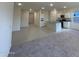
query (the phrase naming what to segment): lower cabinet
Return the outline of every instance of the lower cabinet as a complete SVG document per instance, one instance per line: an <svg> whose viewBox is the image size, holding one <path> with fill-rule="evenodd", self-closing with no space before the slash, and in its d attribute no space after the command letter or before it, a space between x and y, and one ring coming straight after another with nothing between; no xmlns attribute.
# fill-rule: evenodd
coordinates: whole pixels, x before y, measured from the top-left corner
<svg viewBox="0 0 79 59"><path fill-rule="evenodd" d="M63 22L64 29L65 28L70 28L70 22Z"/></svg>
<svg viewBox="0 0 79 59"><path fill-rule="evenodd" d="M61 24L62 23L58 22L56 24L56 32L61 32L62 31Z"/></svg>

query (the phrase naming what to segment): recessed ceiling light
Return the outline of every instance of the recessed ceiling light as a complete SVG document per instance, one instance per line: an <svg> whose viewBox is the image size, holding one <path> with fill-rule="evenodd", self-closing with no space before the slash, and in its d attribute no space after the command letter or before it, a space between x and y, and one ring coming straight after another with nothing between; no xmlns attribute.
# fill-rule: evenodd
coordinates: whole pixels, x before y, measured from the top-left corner
<svg viewBox="0 0 79 59"><path fill-rule="evenodd" d="M19 6L23 5L21 4L23 3L18 3Z"/></svg>
<svg viewBox="0 0 79 59"><path fill-rule="evenodd" d="M31 11L33 9L30 8L29 10Z"/></svg>
<svg viewBox="0 0 79 59"><path fill-rule="evenodd" d="M64 8L67 8L65 5Z"/></svg>
<svg viewBox="0 0 79 59"><path fill-rule="evenodd" d="M31 13L32 9L32 8L30 8L29 10Z"/></svg>
<svg viewBox="0 0 79 59"><path fill-rule="evenodd" d="M45 7L41 7L41 9L45 9Z"/></svg>
<svg viewBox="0 0 79 59"><path fill-rule="evenodd" d="M53 5L51 2L50 4L51 8Z"/></svg>

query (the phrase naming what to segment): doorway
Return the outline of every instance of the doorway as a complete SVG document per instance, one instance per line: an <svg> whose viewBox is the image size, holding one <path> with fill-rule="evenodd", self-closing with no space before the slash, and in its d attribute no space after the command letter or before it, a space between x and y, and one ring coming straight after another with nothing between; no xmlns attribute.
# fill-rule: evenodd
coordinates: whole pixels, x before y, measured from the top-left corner
<svg viewBox="0 0 79 59"><path fill-rule="evenodd" d="M29 25L34 24L34 13L32 12L30 13L29 14Z"/></svg>

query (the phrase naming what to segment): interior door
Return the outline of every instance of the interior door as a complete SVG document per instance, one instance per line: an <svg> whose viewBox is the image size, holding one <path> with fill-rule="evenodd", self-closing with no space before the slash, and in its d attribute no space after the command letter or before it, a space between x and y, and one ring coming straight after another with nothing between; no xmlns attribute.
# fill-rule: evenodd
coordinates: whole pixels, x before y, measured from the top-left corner
<svg viewBox="0 0 79 59"><path fill-rule="evenodd" d="M34 24L34 13L29 13L29 24Z"/></svg>

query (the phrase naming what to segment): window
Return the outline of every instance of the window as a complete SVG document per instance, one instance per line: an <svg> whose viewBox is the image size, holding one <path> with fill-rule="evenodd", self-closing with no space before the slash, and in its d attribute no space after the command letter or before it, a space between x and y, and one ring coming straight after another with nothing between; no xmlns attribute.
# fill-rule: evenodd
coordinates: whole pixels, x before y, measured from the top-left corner
<svg viewBox="0 0 79 59"><path fill-rule="evenodd" d="M79 23L79 11L75 11L74 13L74 17L73 22Z"/></svg>

